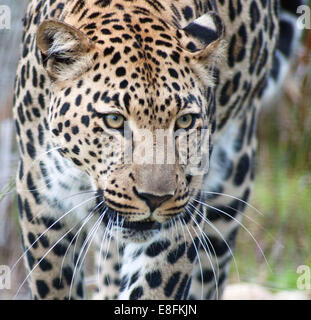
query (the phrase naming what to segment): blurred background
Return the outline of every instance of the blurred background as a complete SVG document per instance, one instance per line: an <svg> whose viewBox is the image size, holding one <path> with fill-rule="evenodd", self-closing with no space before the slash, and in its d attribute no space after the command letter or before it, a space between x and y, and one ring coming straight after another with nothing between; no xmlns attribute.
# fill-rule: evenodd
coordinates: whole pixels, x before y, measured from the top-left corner
<svg viewBox="0 0 311 320"><path fill-rule="evenodd" d="M291 71L287 76L283 93L272 105L262 109L259 126L259 147L256 166L257 174L254 191L249 203L257 209L249 207L242 222L252 235L242 229L240 230L235 255L238 273L233 263L231 268L229 284L247 284L246 287L236 287L239 292L246 288L261 289L262 298L266 297L295 298L311 299L310 284L306 276L308 290L299 290L296 283L301 275L297 271L298 266L307 266L311 268L311 104L311 30L306 30ZM22 19L28 0L0 0L0 265L12 266L22 253L21 249L15 191L15 174L18 158L12 116L12 91L19 52L21 37ZM11 290L0 289L0 299L10 299L25 278L24 263L19 263L12 275ZM11 10L11 22L9 26L4 19L6 4ZM26 285L20 292L19 299L28 299Z"/></svg>

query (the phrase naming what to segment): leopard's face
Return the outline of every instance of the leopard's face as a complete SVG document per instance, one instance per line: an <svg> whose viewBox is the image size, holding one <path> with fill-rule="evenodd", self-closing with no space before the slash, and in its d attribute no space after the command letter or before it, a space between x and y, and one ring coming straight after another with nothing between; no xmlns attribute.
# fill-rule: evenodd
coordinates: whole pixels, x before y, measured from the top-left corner
<svg viewBox="0 0 311 320"><path fill-rule="evenodd" d="M202 176L207 172L215 109L212 92L213 83L211 78L200 78L200 70L217 48L214 42L203 49L192 52L184 44L189 42L189 35L168 25L158 18L134 15L128 23L122 14L116 14L113 19L85 24L76 29L69 25L54 21L45 22L40 26L37 37L39 47L45 56L50 55L45 66L52 80L49 122L54 144L61 147L60 153L90 176L98 192L97 208L108 218L103 220L121 224L125 237L132 240L145 239L156 233L173 218L183 214L190 196L189 189L201 183ZM86 34L89 29L96 31L96 41L90 39ZM99 32L97 25L106 26Z"/></svg>

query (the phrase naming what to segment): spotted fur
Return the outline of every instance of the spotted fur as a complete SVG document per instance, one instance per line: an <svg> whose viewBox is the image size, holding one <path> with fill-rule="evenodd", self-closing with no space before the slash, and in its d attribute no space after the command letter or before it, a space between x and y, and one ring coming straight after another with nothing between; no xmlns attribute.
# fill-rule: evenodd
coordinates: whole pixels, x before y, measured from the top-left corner
<svg viewBox="0 0 311 320"><path fill-rule="evenodd" d="M292 55L295 31L292 21L279 14L279 1L275 0L210 0L70 0L32 0L24 21L23 44L16 82L14 113L21 158L17 177L18 201L28 277L32 295L36 299L85 299L83 264L84 253L95 236L97 243L96 272L99 282L94 299L213 299L221 297L240 221L251 192L255 172L256 128L258 112L267 91L285 75L279 70ZM193 114L191 129L205 133L196 148L189 129L176 138L176 150L190 160L199 149L203 150L199 164L191 167L178 157L170 164L155 164L137 150L142 140L142 129L148 130L154 138L156 130L167 130L167 141L173 141L177 120L184 114ZM136 158L127 163L123 146L127 139L122 130L111 130L107 122L108 113L118 114L126 119L133 139L132 150ZM292 30L293 37L285 43L281 32L285 28ZM183 151L178 142L186 137L192 146ZM288 18L294 9L285 5Z"/></svg>

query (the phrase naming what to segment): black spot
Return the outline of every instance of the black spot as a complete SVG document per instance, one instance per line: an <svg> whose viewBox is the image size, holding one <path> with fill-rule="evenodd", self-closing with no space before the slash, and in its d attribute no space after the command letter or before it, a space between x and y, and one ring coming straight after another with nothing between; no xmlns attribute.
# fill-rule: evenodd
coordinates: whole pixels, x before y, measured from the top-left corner
<svg viewBox="0 0 311 320"><path fill-rule="evenodd" d="M78 166L82 166L82 164L79 160L75 158L71 158L71 159L74 163L75 164Z"/></svg>
<svg viewBox="0 0 311 320"><path fill-rule="evenodd" d="M146 274L146 280L151 288L156 288L161 285L162 281L162 275L160 271L159 270L155 270L155 271L150 272Z"/></svg>
<svg viewBox="0 0 311 320"><path fill-rule="evenodd" d="M37 188L34 183L32 177L31 173L28 173L27 176L27 185L28 189L32 194L37 204L40 204L41 202L41 200L39 194L37 190Z"/></svg>
<svg viewBox="0 0 311 320"><path fill-rule="evenodd" d="M65 133L64 136L65 139L68 143L71 139L71 136L67 133Z"/></svg>
<svg viewBox="0 0 311 320"><path fill-rule="evenodd" d="M152 244L147 247L146 252L145 252L147 256L152 257L158 256L161 253L165 250L170 246L170 241L168 240L159 240L161 241L156 241L152 243Z"/></svg>
<svg viewBox="0 0 311 320"><path fill-rule="evenodd" d="M70 104L66 102L67 103L64 103L60 110L60 115L65 115L69 109L70 108Z"/></svg>
<svg viewBox="0 0 311 320"><path fill-rule="evenodd" d="M94 82L98 82L101 78L101 74L98 74L94 76L93 80Z"/></svg>
<svg viewBox="0 0 311 320"><path fill-rule="evenodd" d="M135 272L132 276L130 280L129 285L130 286L136 282L138 280L139 276L139 271Z"/></svg>
<svg viewBox="0 0 311 320"><path fill-rule="evenodd" d="M174 51L173 52L170 56L172 60L178 64L180 63L180 54L178 52Z"/></svg>
<svg viewBox="0 0 311 320"><path fill-rule="evenodd" d="M177 91L180 91L180 85L178 83L174 82L172 84L173 88Z"/></svg>
<svg viewBox="0 0 311 320"><path fill-rule="evenodd" d="M39 241L44 248L46 248L50 247L49 241L47 237L44 235L40 234L38 238L39 240Z"/></svg>
<svg viewBox="0 0 311 320"><path fill-rule="evenodd" d="M81 117L81 121L87 128L89 125L90 120L89 122L89 116L83 116Z"/></svg>
<svg viewBox="0 0 311 320"><path fill-rule="evenodd" d="M43 271L48 271L52 269L52 265L51 264L47 259L43 258L42 260L42 258L38 260L40 261L39 265L40 269Z"/></svg>
<svg viewBox="0 0 311 320"><path fill-rule="evenodd" d="M26 253L26 256L28 264L30 270L32 270L32 269L34 265L35 260L33 256L30 251L29 249Z"/></svg>
<svg viewBox="0 0 311 320"><path fill-rule="evenodd" d="M36 151L34 145L31 143L27 143L26 146L27 151L29 155L32 159L34 159L36 155Z"/></svg>
<svg viewBox="0 0 311 320"><path fill-rule="evenodd" d="M113 50L114 52L114 47L107 47L109 48L105 48L104 52L104 56L106 56L112 54Z"/></svg>
<svg viewBox="0 0 311 320"><path fill-rule="evenodd" d="M111 33L112 32L108 29L106 28L102 28L104 29L101 29L101 33L105 35L110 35Z"/></svg>
<svg viewBox="0 0 311 320"><path fill-rule="evenodd" d="M76 292L79 297L83 298L84 296L84 290L82 281L80 281L77 286Z"/></svg>
<svg viewBox="0 0 311 320"><path fill-rule="evenodd" d="M82 96L80 95L78 95L75 101L75 105L78 106L80 106L82 98Z"/></svg>
<svg viewBox="0 0 311 320"><path fill-rule="evenodd" d="M177 249L170 251L167 257L168 262L171 264L175 264L178 260L178 259L184 255L185 251L185 245L184 243L180 245L179 246Z"/></svg>
<svg viewBox="0 0 311 320"><path fill-rule="evenodd" d="M226 243L222 240L212 236L209 236L209 240L211 245L214 249L212 252L214 255L214 250L218 258L219 257L224 255L224 254L228 252L229 248L228 249L228 245L231 247L229 242ZM231 249L233 249L232 247Z"/></svg>
<svg viewBox="0 0 311 320"><path fill-rule="evenodd" d="M67 249L68 248L63 245L59 243L58 244L54 246L53 251L57 256L64 256L66 252Z"/></svg>
<svg viewBox="0 0 311 320"><path fill-rule="evenodd" d="M192 19L193 17L193 11L191 7L189 6L187 6L183 8L182 11L183 14L185 19L188 20Z"/></svg>
<svg viewBox="0 0 311 320"><path fill-rule="evenodd" d="M72 281L73 275L73 271L71 267L67 266L68 267L64 267L62 273L67 284L70 285Z"/></svg>
<svg viewBox="0 0 311 320"><path fill-rule="evenodd" d="M76 145L75 145L72 150L72 152L78 155L79 155L80 151L80 148Z"/></svg>
<svg viewBox="0 0 311 320"><path fill-rule="evenodd" d="M234 178L234 184L238 186L240 186L244 181L247 174L249 170L250 166L249 156L246 154L244 154L240 159L237 166L236 171Z"/></svg>
<svg viewBox="0 0 311 320"><path fill-rule="evenodd" d="M180 278L180 272L175 272L168 280L168 281L164 289L164 293L166 297L170 297L172 294Z"/></svg>
<svg viewBox="0 0 311 320"><path fill-rule="evenodd" d="M46 298L46 297L50 291L45 281L41 280L37 280L36 283L37 288L39 295L42 299Z"/></svg>
<svg viewBox="0 0 311 320"><path fill-rule="evenodd" d="M250 8L250 15L251 21L250 26L252 31L255 30L255 29L258 24L260 20L260 11L256 2L257 1L252 1Z"/></svg>
<svg viewBox="0 0 311 320"><path fill-rule="evenodd" d="M25 199L24 204L24 210L26 214L27 220L30 222L32 222L33 218L33 216L29 203L27 199Z"/></svg>
<svg viewBox="0 0 311 320"><path fill-rule="evenodd" d="M131 292L129 299L130 300L136 300L140 298L143 294L143 289L141 286L136 288Z"/></svg>
<svg viewBox="0 0 311 320"><path fill-rule="evenodd" d="M178 74L175 69L169 68L168 70L171 77L176 78L178 78Z"/></svg>
<svg viewBox="0 0 311 320"><path fill-rule="evenodd" d="M53 287L58 290L60 290L64 288L63 281L59 278L54 278L52 282Z"/></svg>
<svg viewBox="0 0 311 320"><path fill-rule="evenodd" d="M200 283L204 282L202 283L206 284L210 282L214 279L214 272L211 270L204 269L202 272L202 276L200 272L197 278L197 279Z"/></svg>
<svg viewBox="0 0 311 320"><path fill-rule="evenodd" d="M70 87L66 89L64 93L65 96L68 96L71 92L71 88Z"/></svg>
<svg viewBox="0 0 311 320"><path fill-rule="evenodd" d="M130 94L129 94L127 91L124 95L123 99L124 105L128 112L129 112L129 110L131 98Z"/></svg>
<svg viewBox="0 0 311 320"><path fill-rule="evenodd" d="M244 138L246 133L247 125L247 121L245 118L244 120L240 127L238 136L234 143L234 148L236 152L242 151L241 150L243 146L244 140Z"/></svg>
<svg viewBox="0 0 311 320"><path fill-rule="evenodd" d="M126 71L124 67L120 67L116 69L116 75L119 77L124 76L126 73Z"/></svg>
<svg viewBox="0 0 311 320"><path fill-rule="evenodd" d="M72 133L75 135L79 133L79 129L78 126L73 126L72 129Z"/></svg>
<svg viewBox="0 0 311 320"><path fill-rule="evenodd" d="M54 218L48 217L42 217L41 219L47 229L48 228L50 230L60 230L62 228L62 224L58 221L53 219Z"/></svg>
<svg viewBox="0 0 311 320"><path fill-rule="evenodd" d="M121 57L120 53L118 52L116 52L112 58L110 62L110 63L114 65L118 63L120 61Z"/></svg>
<svg viewBox="0 0 311 320"><path fill-rule="evenodd" d="M189 279L189 276L187 275L185 275L182 280L177 291L175 296L175 300L181 300L185 294L185 290L186 290Z"/></svg>
<svg viewBox="0 0 311 320"><path fill-rule="evenodd" d="M93 101L95 104L98 100L100 96L100 92L98 90L93 96Z"/></svg>
<svg viewBox="0 0 311 320"><path fill-rule="evenodd" d="M95 3L95 5L97 5L103 8L109 6L112 0L97 0Z"/></svg>
<svg viewBox="0 0 311 320"><path fill-rule="evenodd" d="M128 81L127 80L123 80L120 84L120 89L123 89L127 87L128 85Z"/></svg>
<svg viewBox="0 0 311 320"><path fill-rule="evenodd" d="M197 251L199 247L199 239L200 238L196 237L191 244L191 245L187 252L187 256L190 262L193 263L193 262L197 256Z"/></svg>

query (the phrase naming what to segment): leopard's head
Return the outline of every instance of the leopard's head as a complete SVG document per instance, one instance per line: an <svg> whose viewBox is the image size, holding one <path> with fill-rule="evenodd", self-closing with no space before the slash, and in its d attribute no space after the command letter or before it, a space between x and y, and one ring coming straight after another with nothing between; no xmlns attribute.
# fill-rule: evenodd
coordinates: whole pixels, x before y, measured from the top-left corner
<svg viewBox="0 0 311 320"><path fill-rule="evenodd" d="M49 123L54 143L61 147L61 154L90 176L96 187L101 201L97 205L115 225L119 221L130 236L138 232L151 234L168 225L172 218L183 216L190 196L189 188L195 188L201 183L203 175L207 173L211 147L211 140L215 127L215 106L213 92L213 72L215 63L221 54L223 28L219 17L213 13L205 14L181 30L152 15L132 9L126 12L115 10L79 21L74 17L67 17L65 22L51 20L41 23L37 33L37 45L42 54L42 63L51 80L51 97L49 113Z"/></svg>

